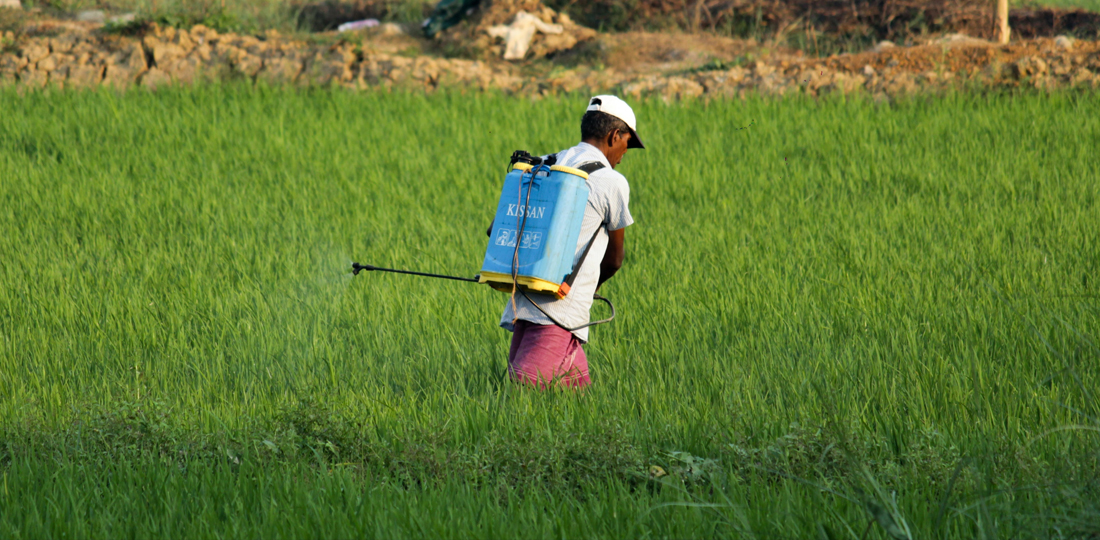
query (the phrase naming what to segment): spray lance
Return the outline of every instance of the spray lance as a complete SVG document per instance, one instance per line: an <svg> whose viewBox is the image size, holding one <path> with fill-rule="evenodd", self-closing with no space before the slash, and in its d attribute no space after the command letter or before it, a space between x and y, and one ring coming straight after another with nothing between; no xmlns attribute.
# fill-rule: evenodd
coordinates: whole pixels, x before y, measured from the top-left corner
<svg viewBox="0 0 1100 540"><path fill-rule="evenodd" d="M364 265L357 262L352 262L352 270L354 275L358 275L360 271L377 271L428 277L478 283L479 275L472 278L466 278L462 277L402 270L377 267L372 265Z"/></svg>
<svg viewBox="0 0 1100 540"><path fill-rule="evenodd" d="M574 327L564 325L548 313L528 293L543 294L562 299L569 295L572 285L597 238L601 227L597 227L574 265L574 259L588 197L587 179L589 174L603 167L599 162L587 163L575 168L556 165L556 155L540 158L523 151L516 151L512 156L490 233L490 239L480 274L472 278L386 268L354 262L351 270L355 276L362 271L376 271L486 284L496 290L524 297L556 325L570 332L590 326L609 322L615 318L615 306L606 298L594 293L593 298L606 303L611 311L611 317Z"/></svg>

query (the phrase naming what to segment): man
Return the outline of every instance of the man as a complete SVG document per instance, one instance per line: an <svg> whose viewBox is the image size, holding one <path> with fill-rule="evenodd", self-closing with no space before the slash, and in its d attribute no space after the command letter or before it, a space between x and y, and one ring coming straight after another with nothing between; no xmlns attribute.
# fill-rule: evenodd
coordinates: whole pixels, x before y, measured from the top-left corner
<svg viewBox="0 0 1100 540"><path fill-rule="evenodd" d="M507 302L500 325L513 333L509 354L509 371L514 380L544 388L551 382L581 389L591 383L587 361L582 345L588 341L588 327L570 331L562 327L575 328L588 324L594 294L602 284L613 276L624 263L624 229L634 222L628 209L629 186L625 177L614 170L630 148L645 148L636 132L636 120L632 109L622 100L614 96L602 95L591 99L581 122L581 143L556 154L556 164L576 168L585 165L589 169L603 165L589 174L587 185L590 190L574 260L576 266L590 240L593 244L567 296L561 300L551 295L531 295L537 307L520 294Z"/></svg>

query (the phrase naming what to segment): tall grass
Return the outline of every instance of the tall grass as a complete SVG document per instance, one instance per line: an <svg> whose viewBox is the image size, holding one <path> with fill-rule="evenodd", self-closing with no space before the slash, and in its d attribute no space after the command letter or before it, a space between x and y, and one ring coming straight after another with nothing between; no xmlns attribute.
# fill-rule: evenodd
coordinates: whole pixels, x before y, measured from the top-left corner
<svg viewBox="0 0 1100 540"><path fill-rule="evenodd" d="M630 180L635 224L627 232L627 264L604 289L620 310L616 323L594 329L588 349L595 385L585 394L523 392L503 378L508 334L496 327L505 296L480 286L347 272L351 261L464 275L477 273L506 158L515 148L548 153L577 142L581 97L528 100L491 95L371 93L214 87L150 92L0 93L0 494L0 531L83 536L147 535L494 536L665 536L858 537L869 522L882 538L892 517L919 537L1055 535L1054 531L1098 531L1099 510L1086 495L1097 475L1097 288L1100 106L1086 94L954 96L880 104L857 99L636 104L648 150L630 152L620 169Z"/></svg>

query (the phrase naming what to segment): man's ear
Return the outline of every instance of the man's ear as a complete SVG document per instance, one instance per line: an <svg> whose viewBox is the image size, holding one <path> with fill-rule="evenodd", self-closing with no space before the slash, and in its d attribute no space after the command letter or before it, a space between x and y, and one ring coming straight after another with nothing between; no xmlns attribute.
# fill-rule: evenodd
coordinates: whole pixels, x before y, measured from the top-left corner
<svg viewBox="0 0 1100 540"><path fill-rule="evenodd" d="M623 133L619 130L615 129L610 132L608 136L607 143L608 147L614 147L617 141L623 137Z"/></svg>
<svg viewBox="0 0 1100 540"><path fill-rule="evenodd" d="M618 130L614 130L609 131L607 135L605 140L605 144L610 148L614 146L615 141L618 134Z"/></svg>

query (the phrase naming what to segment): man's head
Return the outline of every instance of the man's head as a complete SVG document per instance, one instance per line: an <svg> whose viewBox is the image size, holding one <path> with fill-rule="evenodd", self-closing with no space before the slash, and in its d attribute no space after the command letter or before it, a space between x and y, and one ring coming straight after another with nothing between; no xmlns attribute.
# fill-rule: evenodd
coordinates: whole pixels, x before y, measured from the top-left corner
<svg viewBox="0 0 1100 540"><path fill-rule="evenodd" d="M613 169L618 165L629 148L645 148L636 132L636 119L632 110L624 101L614 96L605 95L593 97L590 101L588 108L581 121L582 141L594 145L602 151Z"/></svg>

